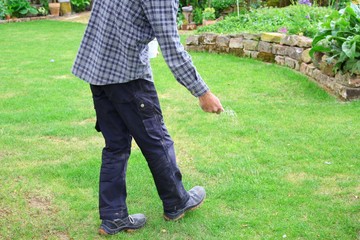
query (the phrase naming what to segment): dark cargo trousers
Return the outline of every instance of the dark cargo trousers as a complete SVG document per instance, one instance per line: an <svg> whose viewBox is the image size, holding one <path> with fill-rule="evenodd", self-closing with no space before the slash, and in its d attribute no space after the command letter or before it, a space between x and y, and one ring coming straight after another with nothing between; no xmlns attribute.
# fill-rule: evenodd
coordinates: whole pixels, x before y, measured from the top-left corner
<svg viewBox="0 0 360 240"><path fill-rule="evenodd" d="M100 86L90 85L93 96L97 119L97 130L102 132L105 142L105 146L102 152L102 163L100 172L99 195L99 210L101 219L113 219L127 217L128 213L126 203L126 173L127 163L130 155L132 136L146 159L154 180L159 195L163 203L164 211L171 211L182 207L190 197L184 188L182 182L182 176L177 166L173 143L164 124L157 94L153 83L145 80L140 79L125 83Z"/></svg>

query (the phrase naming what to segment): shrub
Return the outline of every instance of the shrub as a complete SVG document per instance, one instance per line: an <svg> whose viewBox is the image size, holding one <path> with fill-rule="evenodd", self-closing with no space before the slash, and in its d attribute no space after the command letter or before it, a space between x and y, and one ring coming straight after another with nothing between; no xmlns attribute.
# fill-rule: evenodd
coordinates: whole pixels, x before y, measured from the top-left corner
<svg viewBox="0 0 360 240"><path fill-rule="evenodd" d="M49 1L47 0L41 0L39 1L42 7L44 7L47 13L49 12Z"/></svg>
<svg viewBox="0 0 360 240"><path fill-rule="evenodd" d="M225 9L233 5L236 5L237 1L235 0L212 0L211 3L211 7L213 8L218 12L220 12Z"/></svg>
<svg viewBox="0 0 360 240"><path fill-rule="evenodd" d="M7 9L3 0L0 0L0 20L5 18L6 12Z"/></svg>
<svg viewBox="0 0 360 240"><path fill-rule="evenodd" d="M336 11L329 15L321 25L321 27L318 33L313 40L312 47L310 54L313 58L315 52L320 52L324 53L328 56L327 61L335 63L334 71L348 72L360 74L360 11L359 7L351 3L345 8L339 11Z"/></svg>
<svg viewBox="0 0 360 240"><path fill-rule="evenodd" d="M338 10L346 7L348 3L349 4L352 1L350 0L328 0L328 6L334 7L333 8Z"/></svg>
<svg viewBox="0 0 360 240"><path fill-rule="evenodd" d="M43 16L46 16L48 14L48 10L44 7L42 7L44 6L40 7L37 9L39 14Z"/></svg>
<svg viewBox="0 0 360 240"><path fill-rule="evenodd" d="M248 32L250 33L271 32L276 32L281 31L290 34L298 34L312 37L317 33L319 22L323 20L324 16L329 14L335 10L323 7L312 7L305 5L293 5L283 8L260 8L241 15L239 17L233 16L226 17L225 20L219 22L214 25L207 26L199 28L198 32L232 33Z"/></svg>
<svg viewBox="0 0 360 240"><path fill-rule="evenodd" d="M215 9L213 8L205 8L202 14L203 19L208 20L214 20L216 18L215 15Z"/></svg>
<svg viewBox="0 0 360 240"><path fill-rule="evenodd" d="M71 0L71 5L72 5L75 12L80 12L85 11L85 10L90 4L90 0Z"/></svg>
<svg viewBox="0 0 360 240"><path fill-rule="evenodd" d="M26 0L7 0L6 4L7 6L8 11L11 12L11 15L17 17L23 17L30 14L35 15L38 13L37 9L31 6L30 4L31 3Z"/></svg>
<svg viewBox="0 0 360 240"><path fill-rule="evenodd" d="M183 14L181 13L183 12L178 11L177 18L177 28L178 26L179 30L184 23L185 18Z"/></svg>
<svg viewBox="0 0 360 240"><path fill-rule="evenodd" d="M202 17L203 10L200 8L195 8L193 12L193 21L197 24L202 24L203 16Z"/></svg>

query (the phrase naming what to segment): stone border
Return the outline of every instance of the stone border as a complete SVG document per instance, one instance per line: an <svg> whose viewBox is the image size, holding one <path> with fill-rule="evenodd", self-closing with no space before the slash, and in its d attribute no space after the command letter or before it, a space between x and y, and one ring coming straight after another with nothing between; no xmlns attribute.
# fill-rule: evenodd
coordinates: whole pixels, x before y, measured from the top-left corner
<svg viewBox="0 0 360 240"><path fill-rule="evenodd" d="M50 19L57 19L60 17L58 16L47 15L47 16L28 17L22 18L14 18L6 20L0 20L0 24L11 23L22 22L26 22L39 20Z"/></svg>
<svg viewBox="0 0 360 240"><path fill-rule="evenodd" d="M205 34L189 36L186 41L186 50L195 51L202 51L218 53L227 53L242 57L248 57L289 67L304 74L316 82L327 91L343 100L349 100L360 99L360 76L351 76L348 74L343 75L339 74L334 74L332 70L333 66L326 63L324 56L317 54L315 61L308 55L311 48L312 39L303 36L289 35L278 33L246 34L248 33L232 35L219 35L211 33L205 33Z"/></svg>

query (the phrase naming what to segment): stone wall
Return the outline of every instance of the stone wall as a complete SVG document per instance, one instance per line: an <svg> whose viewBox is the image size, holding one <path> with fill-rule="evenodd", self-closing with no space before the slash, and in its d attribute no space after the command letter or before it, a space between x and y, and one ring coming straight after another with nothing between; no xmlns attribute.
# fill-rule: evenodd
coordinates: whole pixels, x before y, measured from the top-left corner
<svg viewBox="0 0 360 240"><path fill-rule="evenodd" d="M306 75L311 79L315 81L327 91L343 100L347 100L360 99L360 76L350 76L349 74L341 75L339 73L335 75L332 70L332 65L327 64L324 56L318 53L314 61L309 55L312 39L303 36L289 35L278 33L247 34L225 35L221 35L206 33L201 35L193 35L188 37L186 41L186 49L193 51L204 51L218 53L226 53L233 54L240 57L248 57L289 67Z"/></svg>
<svg viewBox="0 0 360 240"><path fill-rule="evenodd" d="M25 22L40 20L49 19L54 19L59 18L56 16L48 15L46 16L41 16L31 17L17 18L13 18L5 20L0 20L0 24L8 23Z"/></svg>

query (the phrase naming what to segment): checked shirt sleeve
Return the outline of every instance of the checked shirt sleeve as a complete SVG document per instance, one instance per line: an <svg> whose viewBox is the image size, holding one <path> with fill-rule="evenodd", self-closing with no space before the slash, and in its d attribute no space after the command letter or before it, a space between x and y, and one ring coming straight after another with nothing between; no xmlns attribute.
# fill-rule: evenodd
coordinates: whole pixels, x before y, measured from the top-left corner
<svg viewBox="0 0 360 240"><path fill-rule="evenodd" d="M143 10L154 32L161 49L163 55L167 64L168 65L177 81L184 86L196 97L203 95L209 89L205 82L204 82L194 66L190 56L184 49L180 42L180 39L178 34L176 21L178 6L178 0L143 0Z"/></svg>

